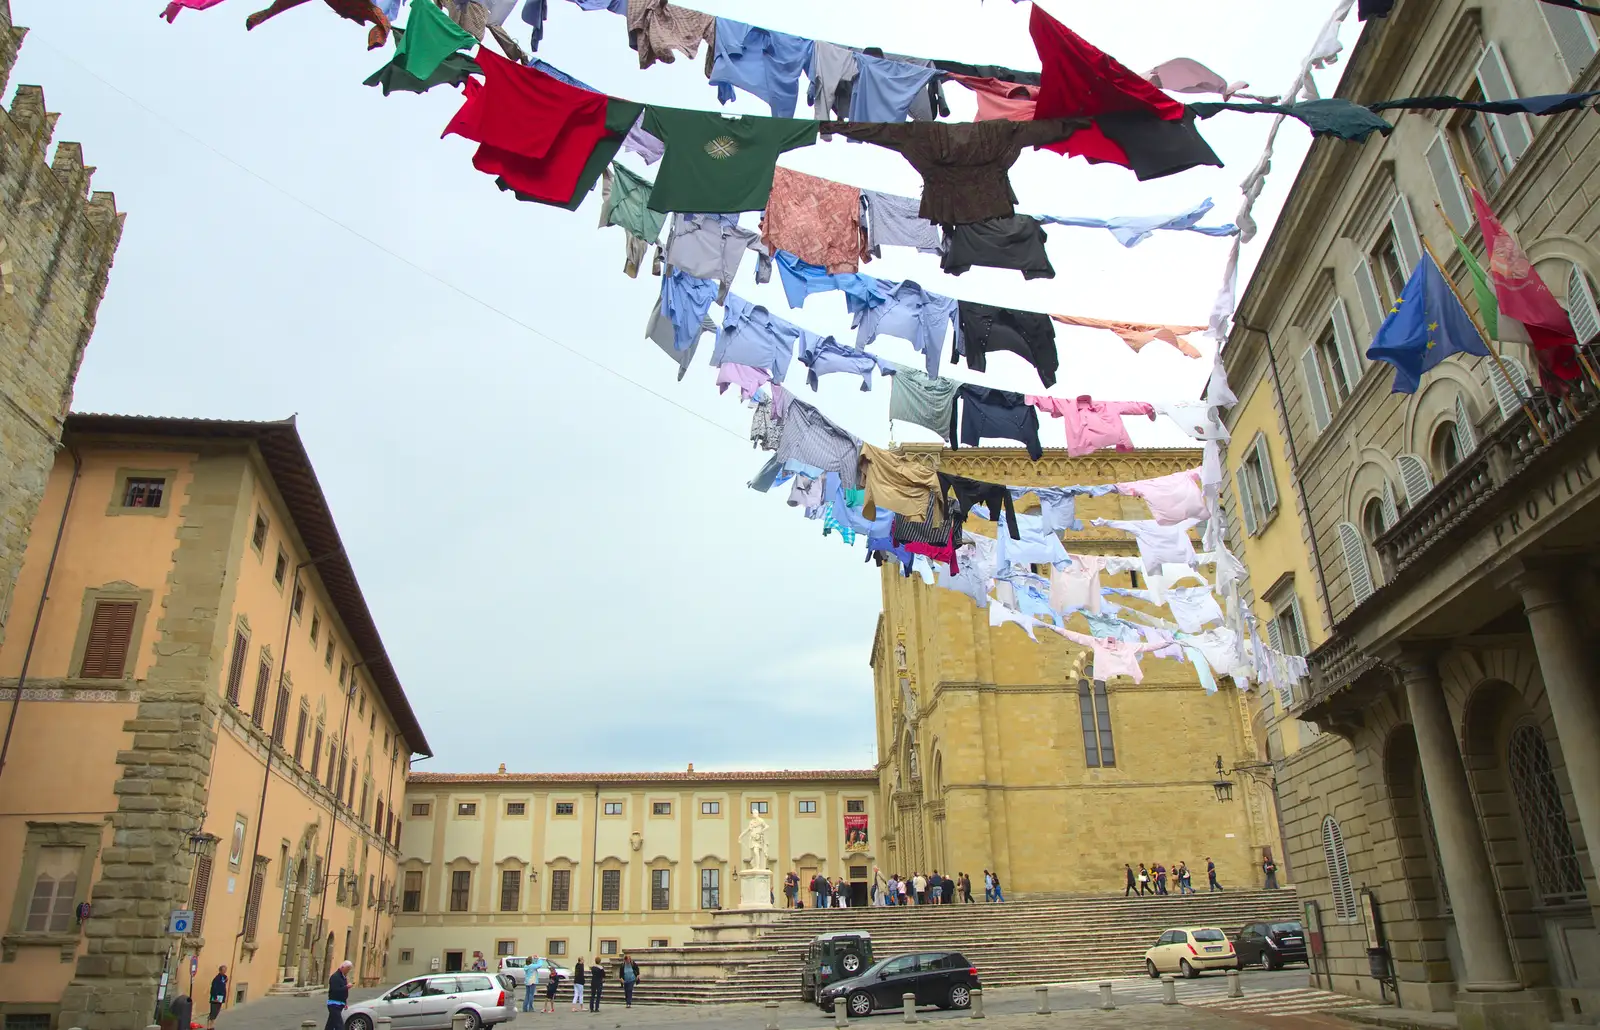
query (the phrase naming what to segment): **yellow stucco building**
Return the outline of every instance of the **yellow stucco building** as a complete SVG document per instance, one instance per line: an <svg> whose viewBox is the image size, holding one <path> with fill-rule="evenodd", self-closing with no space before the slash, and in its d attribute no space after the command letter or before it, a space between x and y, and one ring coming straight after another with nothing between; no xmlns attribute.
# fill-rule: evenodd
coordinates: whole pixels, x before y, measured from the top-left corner
<svg viewBox="0 0 1600 1030"><path fill-rule="evenodd" d="M0 649L0 719L6 726L0 761L0 916L0 1011L9 1023L36 1017L89 1030L122 1030L152 1023L160 972L172 973L172 991L190 991L190 958L200 1004L219 965L231 968L230 1004L254 1000L282 981L322 980L330 965L348 956L367 982L386 976L402 815L393 808L414 754L428 745L391 666L293 422L253 423L72 414L43 496L15 588L8 635ZM187 927L169 924L174 910L194 913Z"/></svg>

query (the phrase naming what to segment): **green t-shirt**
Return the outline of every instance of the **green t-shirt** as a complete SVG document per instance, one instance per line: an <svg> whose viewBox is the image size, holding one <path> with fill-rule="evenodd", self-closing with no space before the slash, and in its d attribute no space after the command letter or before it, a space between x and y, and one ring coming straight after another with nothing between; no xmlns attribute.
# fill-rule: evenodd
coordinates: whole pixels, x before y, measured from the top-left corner
<svg viewBox="0 0 1600 1030"><path fill-rule="evenodd" d="M451 20L434 3L413 3L403 36L396 45L396 57L401 58L404 69L418 79L427 80L446 57L457 50L476 45L477 41L473 36Z"/></svg>
<svg viewBox="0 0 1600 1030"><path fill-rule="evenodd" d="M771 189L776 161L781 152L814 144L820 123L815 120L726 115L722 113L648 106L642 127L665 144L665 152L648 205L659 212L732 213L765 209Z"/></svg>
<svg viewBox="0 0 1600 1030"><path fill-rule="evenodd" d="M481 73L481 67L466 53L452 53L439 63L432 75L424 79L420 79L406 71L404 58L398 55L363 82L368 86L380 87L386 96L395 91L406 91L420 94L438 85L460 86L468 76Z"/></svg>

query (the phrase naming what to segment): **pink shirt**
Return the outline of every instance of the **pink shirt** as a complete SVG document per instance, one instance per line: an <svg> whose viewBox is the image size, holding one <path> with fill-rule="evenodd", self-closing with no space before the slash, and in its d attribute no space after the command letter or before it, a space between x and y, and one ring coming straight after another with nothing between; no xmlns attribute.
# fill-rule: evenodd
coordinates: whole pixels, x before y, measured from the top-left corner
<svg viewBox="0 0 1600 1030"><path fill-rule="evenodd" d="M171 24L182 9L204 10L219 4L223 0L171 0L161 15Z"/></svg>
<svg viewBox="0 0 1600 1030"><path fill-rule="evenodd" d="M1059 630L1063 637L1091 648L1093 655L1093 674L1095 679L1104 681L1120 675L1126 675L1136 683L1142 682L1143 677L1138 658L1141 653L1158 650L1168 645L1164 643L1137 643L1094 637L1066 630Z"/></svg>
<svg viewBox="0 0 1600 1030"><path fill-rule="evenodd" d="M1207 519L1211 515L1202 489L1199 469L1192 469L1161 477L1117 485L1116 489L1120 494L1138 497L1148 502L1154 520L1158 525L1172 526L1190 519Z"/></svg>
<svg viewBox="0 0 1600 1030"><path fill-rule="evenodd" d="M999 120L1028 121L1034 120L1037 104L1035 99L1039 88L987 77L981 77L950 73L947 77L969 87L976 93L977 105L976 121Z"/></svg>
<svg viewBox="0 0 1600 1030"><path fill-rule="evenodd" d="M715 381L720 393L724 393L729 385L739 386L743 400L748 401L762 387L772 379L769 370L725 361L719 368Z"/></svg>
<svg viewBox="0 0 1600 1030"><path fill-rule="evenodd" d="M1047 396L1028 395L1026 400L1039 409L1064 420L1068 448L1070 456L1082 456L1102 448L1114 448L1119 451L1132 451L1134 447L1122 421L1123 415L1145 415L1154 420L1156 410L1147 402L1095 402L1088 394L1072 399Z"/></svg>
<svg viewBox="0 0 1600 1030"><path fill-rule="evenodd" d="M1095 615L1101 612L1101 591L1100 574L1106 563L1104 556L1069 554L1070 562L1052 564L1050 574L1050 606L1061 615L1079 609L1086 609Z"/></svg>

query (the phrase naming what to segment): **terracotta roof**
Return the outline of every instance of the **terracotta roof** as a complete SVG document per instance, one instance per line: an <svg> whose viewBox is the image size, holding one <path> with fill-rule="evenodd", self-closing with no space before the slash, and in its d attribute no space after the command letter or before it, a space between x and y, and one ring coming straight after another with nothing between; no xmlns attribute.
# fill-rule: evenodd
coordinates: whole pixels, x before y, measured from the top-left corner
<svg viewBox="0 0 1600 1030"><path fill-rule="evenodd" d="M224 439L255 444L310 556L324 556L315 564L318 574L361 659L413 754L433 755L394 670L345 550L326 499L292 417L279 422L240 421L83 413L72 413L65 420L66 435L106 435L211 440Z"/></svg>
<svg viewBox="0 0 1600 1030"><path fill-rule="evenodd" d="M877 780L878 774L875 769L836 769L828 770L709 771L602 772L580 773L442 773L412 771L407 782L414 784L575 784L661 782L715 784L721 782L766 782L808 780L824 780L828 781Z"/></svg>

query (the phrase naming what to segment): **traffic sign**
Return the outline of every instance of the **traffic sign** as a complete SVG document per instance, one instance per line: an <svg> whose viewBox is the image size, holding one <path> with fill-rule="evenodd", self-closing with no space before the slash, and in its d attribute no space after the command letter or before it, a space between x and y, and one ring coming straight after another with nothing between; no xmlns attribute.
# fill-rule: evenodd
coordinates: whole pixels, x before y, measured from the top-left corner
<svg viewBox="0 0 1600 1030"><path fill-rule="evenodd" d="M184 935L190 932L194 922L194 911L185 909L179 909L170 911L167 932L171 935Z"/></svg>
<svg viewBox="0 0 1600 1030"><path fill-rule="evenodd" d="M198 967L198 955L191 955L190 960L190 975L192 980L197 973Z"/></svg>

